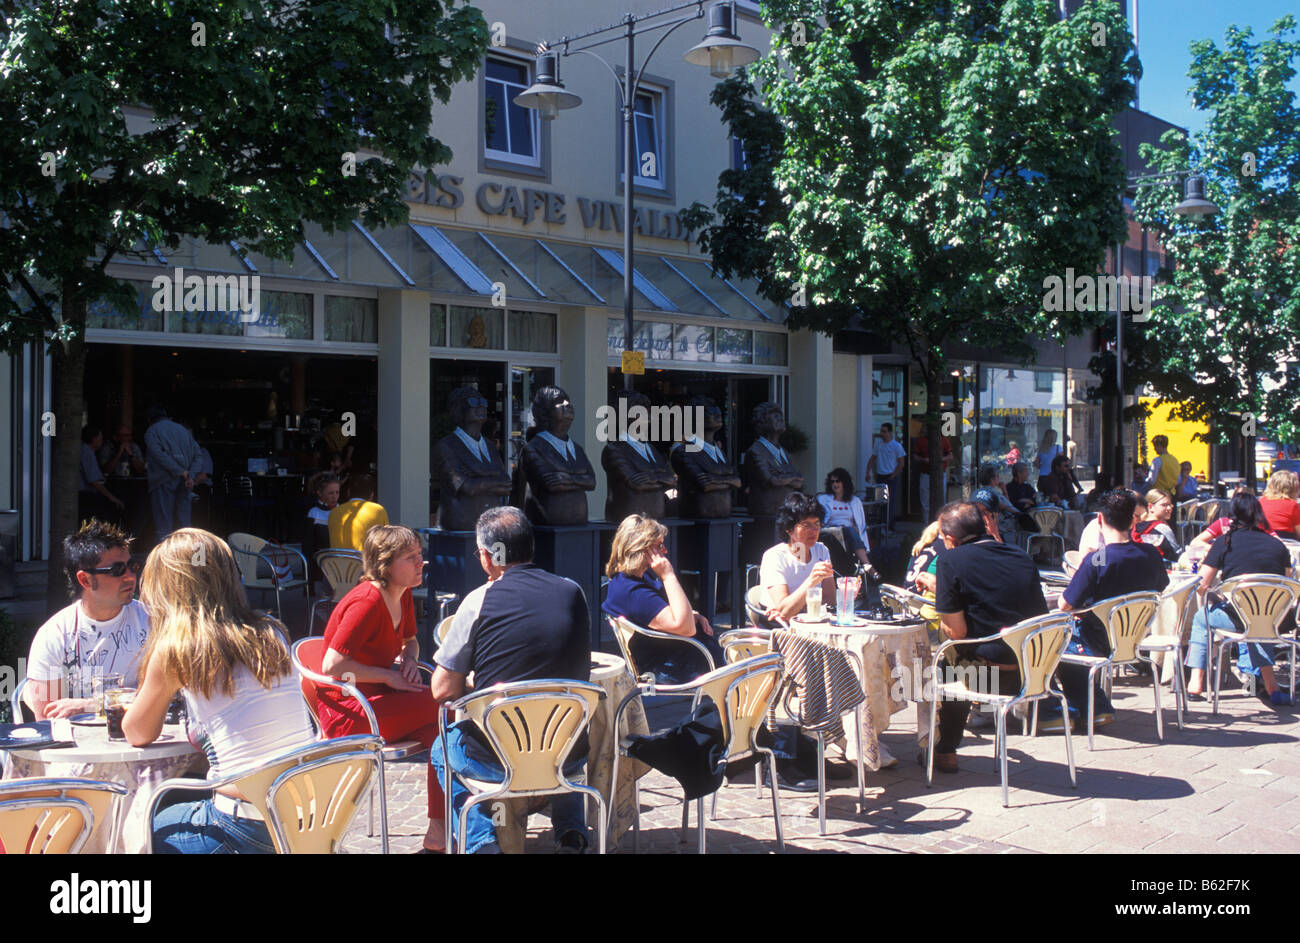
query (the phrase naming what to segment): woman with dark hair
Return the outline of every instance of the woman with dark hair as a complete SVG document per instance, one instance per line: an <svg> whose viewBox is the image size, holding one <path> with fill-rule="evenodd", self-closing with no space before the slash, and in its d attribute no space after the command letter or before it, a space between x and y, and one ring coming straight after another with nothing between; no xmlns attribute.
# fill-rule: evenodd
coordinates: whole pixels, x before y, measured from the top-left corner
<svg viewBox="0 0 1300 943"><path fill-rule="evenodd" d="M1213 543L1200 568L1201 581L1198 591L1204 603L1193 620L1187 663L1191 670L1187 688L1188 696L1195 700L1203 699L1207 664L1208 625L1232 631L1241 631L1237 616L1227 600L1206 595L1220 572L1224 579L1251 574L1292 575L1290 553L1280 539L1265 531L1267 520L1256 496L1243 490L1233 496L1230 511L1231 523L1227 532ZM1263 645L1239 645L1239 666L1244 672L1259 675L1265 690L1258 695L1267 703L1278 706L1291 704L1290 696L1279 688L1274 677L1271 654Z"/></svg>
<svg viewBox="0 0 1300 943"><path fill-rule="evenodd" d="M834 598L834 573L828 549L818 540L826 513L818 500L802 492L794 492L786 497L776 516L776 529L781 541L763 554L760 571L760 583L767 597L767 617L788 620L805 608L807 589L816 586L822 587L823 599L828 601Z"/></svg>
<svg viewBox="0 0 1300 943"><path fill-rule="evenodd" d="M828 473L825 482L825 492L816 498L824 510L824 527L838 526L842 528L846 545L863 567L869 567L865 514L861 499L855 496L853 483L849 472L840 466Z"/></svg>

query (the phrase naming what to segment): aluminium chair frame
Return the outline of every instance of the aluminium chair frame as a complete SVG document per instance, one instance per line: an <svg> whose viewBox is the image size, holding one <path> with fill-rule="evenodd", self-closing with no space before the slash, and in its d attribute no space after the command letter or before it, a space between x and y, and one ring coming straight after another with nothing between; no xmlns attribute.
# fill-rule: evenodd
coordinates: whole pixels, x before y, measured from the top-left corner
<svg viewBox="0 0 1300 943"><path fill-rule="evenodd" d="M69 777L40 778L7 780L0 783L0 809L8 808L62 807L75 809L83 816L83 827L78 837L74 839L68 850L69 855L79 853L94 832L96 812L87 800L65 793L83 790L109 793L107 812L109 830L106 847L111 854L115 851L121 830L121 803L128 790L123 784L109 781ZM56 796L32 796L31 792L58 792ZM6 798L7 794L14 794L14 798Z"/></svg>
<svg viewBox="0 0 1300 943"><path fill-rule="evenodd" d="M150 839L147 853L152 854L152 840L153 826L161 799L165 793L179 789L215 792L219 787L233 785L265 769L284 763L291 764L268 785L267 796L247 797L246 801L258 806L279 853L289 853L280 849L288 846L282 828L273 819L278 815L270 805L271 790L279 786L286 774L302 772L301 767L313 764L318 760L332 762L344 757L372 755L377 763L377 775L366 787L366 793L373 794L373 781L383 782L382 738L371 734L355 734L342 737L316 741L285 752L253 767L240 770L217 779L170 778L159 784L149 804L146 821L149 825ZM388 854L385 829L382 853Z"/></svg>
<svg viewBox="0 0 1300 943"><path fill-rule="evenodd" d="M276 617L283 622L281 599L282 590L304 587L307 609L311 613L311 584L309 564L304 554L294 547L278 546L275 550L296 556L302 563L303 573L301 578L293 576L281 580L276 571L276 566L271 559L264 551L265 547L270 541L257 535L245 532L235 532L228 535L227 542L235 556L242 585L248 589L271 590L276 594ZM271 572L269 579L253 576L254 582L249 582L245 575L243 567L238 565L241 555L245 557L252 556L267 564ZM232 539L238 535L247 536L262 541L262 549L252 551L236 545ZM267 581L270 585L258 585Z"/></svg>
<svg viewBox="0 0 1300 943"><path fill-rule="evenodd" d="M1050 542L1054 541L1060 545L1060 553L1063 561L1066 548L1064 538L1055 531L1056 526L1062 524L1065 519L1065 510L1051 505L1031 507L1027 512L1039 528L1039 532L1027 534L1025 540L1025 551L1032 557L1031 548L1035 540L1046 540ZM1050 527L1045 527L1043 521L1039 517L1045 515L1053 521Z"/></svg>
<svg viewBox="0 0 1300 943"><path fill-rule="evenodd" d="M301 646L313 641L324 643L323 636L309 636L293 643L290 649L291 661L300 678L306 678L315 684L336 688L355 699L365 715L373 736L380 737L378 720L367 698L356 685L329 677L306 667L302 662L299 652ZM389 849L387 818L386 781L381 767L378 790L381 819L381 854L387 854ZM422 746L416 747L396 745L391 746L385 743L383 751L387 759L398 760L422 751ZM308 712L319 732L323 735L323 727L316 712L315 706L302 690L300 681L299 689L307 706ZM372 801L369 807L368 837L373 837L374 827L374 809ZM425 662L417 660L417 667L432 676L435 668Z"/></svg>
<svg viewBox="0 0 1300 943"><path fill-rule="evenodd" d="M1176 715L1179 730L1184 729L1184 714L1189 710L1184 677L1184 659L1182 647L1191 624L1193 613L1190 601L1195 592L1200 577L1191 575L1179 584L1172 584L1159 594L1159 603L1156 614L1153 618L1153 633L1160 620L1160 612L1165 603L1176 600L1180 593L1184 595L1178 608L1172 635L1167 637L1151 634L1138 646L1141 650L1151 653L1171 654L1174 658L1171 685L1175 697Z"/></svg>
<svg viewBox="0 0 1300 943"><path fill-rule="evenodd" d="M1072 628L1072 613L1059 612L1032 618L1013 625L992 636L947 640L933 653L931 664L931 703L929 739L927 745L927 785L932 785L938 709L942 691L940 665L948 651L961 645L976 644L1005 639L1019 635L1023 636L1017 656L1017 667L1021 675L1021 692L1012 696L972 691L962 685L961 694L970 695L969 700L997 705L995 750L999 761L1004 808L1009 806L1006 717L1018 703L1034 703L1032 734L1037 732L1037 702L1052 697L1060 702L1064 724L1067 759L1072 787L1077 788L1077 778L1073 755L1068 702L1063 692L1052 688L1051 684L1056 665L1044 674L1041 693L1025 695L1025 690L1030 681L1024 668L1033 642L1041 635L1058 631L1062 633L1061 646L1063 651ZM1022 719L1022 732L1029 723Z"/></svg>
<svg viewBox="0 0 1300 943"><path fill-rule="evenodd" d="M321 570L330 589L330 593L328 597L319 598L311 605L307 631L308 637L314 633L316 613L318 608L323 605L336 604L342 599L343 595L357 584L355 581L342 595L322 563L326 559L344 559L361 563L361 554L354 550L339 548L328 548L317 551L314 555L314 561ZM358 571L358 582L360 574Z"/></svg>
<svg viewBox="0 0 1300 943"><path fill-rule="evenodd" d="M1218 714L1218 707L1223 654L1228 643L1247 644L1285 645L1291 648L1290 667L1290 692L1293 699L1296 693L1296 659L1300 652L1300 626L1290 636L1280 633L1280 627L1288 612L1295 610L1300 596L1300 580L1272 574L1248 574L1231 578L1219 584L1218 591L1225 596L1245 627L1245 631L1231 631L1218 628L1209 623L1208 614L1206 620L1209 639L1210 657L1206 667L1211 669L1211 683L1213 688L1212 713ZM1290 595L1288 602L1278 610L1267 635L1262 634L1256 620L1261 614L1247 611L1237 597L1260 587L1269 587L1277 592Z"/></svg>
<svg viewBox="0 0 1300 943"><path fill-rule="evenodd" d="M538 679L528 681L504 683L471 692L454 701L441 703L439 721L446 782L444 789L445 802L446 846L448 853L466 846L468 812L474 806L494 799L556 795L575 793L595 800L598 812L598 854L605 855L609 820L608 807L600 791L584 782L573 783L563 770L570 753L584 732L589 732L594 710L589 695L598 703L605 697L605 690L594 683L562 679ZM571 701L582 711L582 719L554 753L556 788L532 789L514 789L512 784L516 771L494 728L487 721L492 714L513 704L557 698ZM450 711L463 711L473 701L491 699L480 720L471 716L475 725L486 737L503 771L501 783L488 783L459 775L451 766L446 736L449 726L447 722ZM458 814L454 811L452 797L452 778L458 779L470 793ZM453 816L457 822L456 842L453 846L452 825ZM584 781L587 776L586 769L576 776ZM616 790L617 779L611 778L611 791Z"/></svg>
<svg viewBox="0 0 1300 943"><path fill-rule="evenodd" d="M1152 672L1154 701L1158 739L1163 741L1163 711L1161 706L1159 671L1153 659L1143 654L1140 644L1150 635L1160 607L1160 594L1153 591L1139 591L1099 601L1092 606L1077 610L1070 610L1071 615L1078 617L1090 612L1102 622L1112 652L1107 656L1093 656L1077 654L1061 654L1060 663L1088 667L1088 708L1087 713L1088 747L1090 751L1094 749L1095 719L1095 681L1098 674L1104 672L1108 683L1116 666L1147 664ZM1137 637L1131 646L1134 657L1122 659L1116 656L1121 648L1117 643L1118 633L1128 627L1116 623L1124 618L1130 607L1150 604L1152 612L1144 619L1145 625L1134 630Z"/></svg>
<svg viewBox="0 0 1300 943"><path fill-rule="evenodd" d="M633 700L643 696L689 696L697 706L708 682L719 680L718 676L727 672L735 672L723 694L723 703L715 703L723 720L727 741L724 745L724 761L728 763L758 754L766 756L772 785L771 789L778 851L784 853L783 831L781 821L776 761L773 751L757 745L756 736L761 723L751 725L748 732L749 745L733 752L732 748L736 731L726 707L732 692L753 678L775 670L776 676L764 700L763 713L767 713L773 700L779 695L784 673L782 657L775 652L725 666L684 685L663 686L650 681L642 681L622 699L615 712L613 727L616 741L610 781L616 785L620 760L625 754L626 746L620 734L623 713ZM704 813L703 796L696 799L698 827L698 854L705 854L707 821ZM639 842L639 781L634 781L633 854L637 853ZM684 800L683 828L687 805Z"/></svg>
<svg viewBox="0 0 1300 943"><path fill-rule="evenodd" d="M689 645L702 654L711 672L717 668L712 657L707 648L691 636L683 636L651 629L638 625L625 617L605 614L608 622L630 671L637 678L646 677L650 672L641 672L630 652L630 641L633 636L638 635L653 639L670 641ZM619 623L625 624L630 631L625 630Z"/></svg>

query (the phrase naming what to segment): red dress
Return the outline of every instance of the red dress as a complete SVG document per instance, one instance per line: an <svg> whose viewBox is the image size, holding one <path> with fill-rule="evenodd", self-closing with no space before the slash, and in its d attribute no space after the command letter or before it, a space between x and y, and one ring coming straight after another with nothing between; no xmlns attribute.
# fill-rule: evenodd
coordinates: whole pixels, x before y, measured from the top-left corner
<svg viewBox="0 0 1300 943"><path fill-rule="evenodd" d="M353 588L333 610L324 633L326 647L367 666L391 668L408 640L417 634L411 590L404 591L401 601L401 622L395 629L382 593L367 580ZM386 741L417 740L426 748L431 748L438 735L438 703L427 689L420 691L396 691L382 683L367 682L356 685L367 698L379 724L379 733ZM371 732L368 719L357 701L334 688L320 688L317 710L326 738ZM430 818L442 819L445 800L440 785L430 766L428 778L428 806Z"/></svg>

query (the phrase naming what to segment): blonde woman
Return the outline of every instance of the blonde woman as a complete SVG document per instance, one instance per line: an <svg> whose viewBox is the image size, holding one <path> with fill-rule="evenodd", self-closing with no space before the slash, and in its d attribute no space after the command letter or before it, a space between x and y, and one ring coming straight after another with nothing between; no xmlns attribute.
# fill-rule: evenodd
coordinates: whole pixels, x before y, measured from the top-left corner
<svg viewBox="0 0 1300 943"><path fill-rule="evenodd" d="M603 610L611 615L623 616L636 625L671 634L694 638L709 651L716 665L724 664L725 660L708 620L693 610L668 557L664 543L668 528L651 518L636 513L625 518L616 531L606 572L610 580ZM683 653L688 647L661 640L635 637L631 653L637 664L673 678L676 683L685 683L707 670L703 658L691 658Z"/></svg>
<svg viewBox="0 0 1300 943"><path fill-rule="evenodd" d="M906 577L907 588L922 594L934 594L936 587L937 561L939 554L945 549L940 533L939 523L936 519L926 527L912 548L911 557Z"/></svg>
<svg viewBox="0 0 1300 943"><path fill-rule="evenodd" d="M123 731L133 746L145 746L160 737L169 703L179 690L186 700L190 736L206 752L212 778L226 777L315 739L292 668L282 623L249 607L230 547L213 533L187 527L169 534L149 555L141 579L141 600L151 614L151 634L142 660L145 667L140 691L123 718ZM155 853L270 853L274 851L265 822L235 789L223 786L212 799L169 806L155 819L153 843Z"/></svg>
<svg viewBox="0 0 1300 943"><path fill-rule="evenodd" d="M1297 504L1297 494L1300 490L1300 480L1294 472L1287 470L1277 470L1270 476L1265 492L1259 501L1269 525L1278 536L1288 539L1295 538L1300 539L1300 504Z"/></svg>
<svg viewBox="0 0 1300 943"><path fill-rule="evenodd" d="M1181 555L1182 549L1169 523L1174 513L1173 499L1168 493L1158 489L1152 489L1145 494L1146 508L1135 518L1131 533L1132 540L1155 546L1165 560L1174 561Z"/></svg>
<svg viewBox="0 0 1300 943"><path fill-rule="evenodd" d="M420 675L412 590L422 585L424 562L419 537L409 528L396 525L379 525L366 532L361 551L363 567L362 579L334 608L324 634L326 651L322 661L322 672L335 678L350 677L368 700L378 720L381 735L386 741L417 740L428 749L438 736L438 704ZM319 689L317 712L327 739L371 731L368 720L356 700L328 687ZM444 849L444 795L431 766L427 778L429 824L424 841L424 850L437 853Z"/></svg>

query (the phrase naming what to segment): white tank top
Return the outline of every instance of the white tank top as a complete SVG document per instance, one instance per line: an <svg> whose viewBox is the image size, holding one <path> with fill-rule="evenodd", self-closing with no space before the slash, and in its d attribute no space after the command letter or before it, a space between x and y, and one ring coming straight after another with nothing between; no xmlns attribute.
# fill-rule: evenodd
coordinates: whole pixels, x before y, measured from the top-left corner
<svg viewBox="0 0 1300 943"><path fill-rule="evenodd" d="M235 670L235 697L227 696L218 683L209 699L185 688L184 693L187 709L187 725L190 740L206 754L210 766L209 779L215 779L256 766L260 763L316 740L295 675L292 671L280 677L269 690L263 687L245 666L241 665Z"/></svg>

